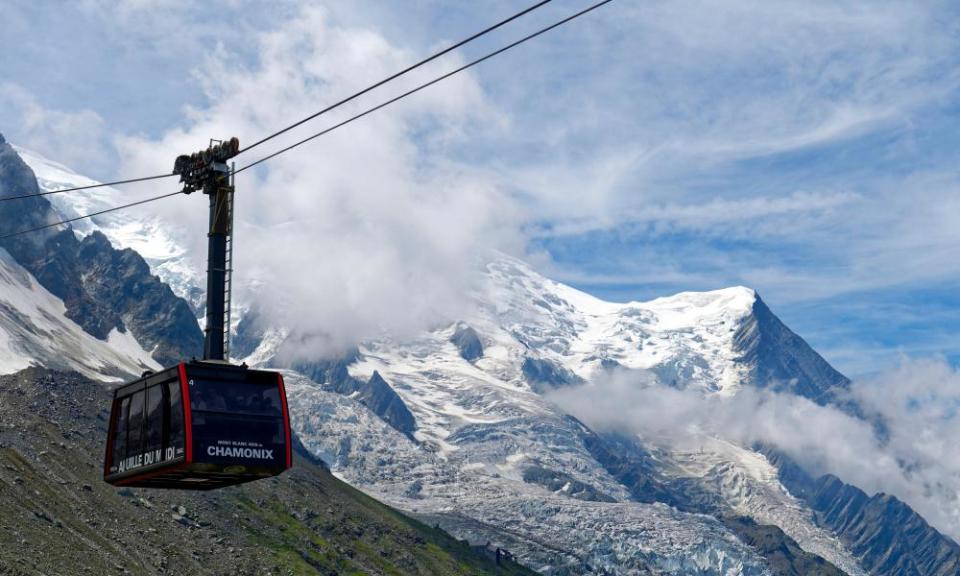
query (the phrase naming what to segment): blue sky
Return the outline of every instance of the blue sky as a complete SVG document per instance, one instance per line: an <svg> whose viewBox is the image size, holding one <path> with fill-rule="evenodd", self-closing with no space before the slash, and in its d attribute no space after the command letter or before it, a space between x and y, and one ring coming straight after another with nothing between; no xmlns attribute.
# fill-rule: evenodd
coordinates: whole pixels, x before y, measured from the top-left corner
<svg viewBox="0 0 960 576"><path fill-rule="evenodd" d="M854 376L884 370L906 357L945 357L960 364L960 258L960 172L956 152L960 143L960 9L952 2L615 1L592 15L476 69L470 74L351 130L351 140L334 140L250 177L250 188L317 187L331 192L323 209L353 223L348 233L316 213L317 244L347 235L356 251L401 285L404 265L437 286L433 302L455 299L438 286L457 274L457 261L474 249L496 248L524 255L546 274L607 299L626 300L740 284L756 288L777 314L844 372ZM0 130L10 139L102 180L167 169L174 154L226 131L248 141L516 10L527 2L236 2L183 3L164 0L45 2L5 1L0 72ZM560 0L433 67L424 78L588 5L585 1ZM376 208L384 199L368 190L400 187L398 207L423 207L421 195L434 190L443 200L401 220ZM383 299L383 312L403 306L405 293L361 293L354 296ZM253 226L279 225L290 215L265 209ZM396 92L388 88L357 105L363 107ZM365 224L376 232L349 236ZM314 210L304 197L301 211Z"/></svg>

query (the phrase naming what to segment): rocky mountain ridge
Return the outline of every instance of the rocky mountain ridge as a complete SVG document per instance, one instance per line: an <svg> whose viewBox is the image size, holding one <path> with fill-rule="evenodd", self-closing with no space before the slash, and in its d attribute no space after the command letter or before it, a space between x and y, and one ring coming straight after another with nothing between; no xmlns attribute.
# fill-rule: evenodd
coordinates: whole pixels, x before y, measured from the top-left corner
<svg viewBox="0 0 960 576"><path fill-rule="evenodd" d="M928 525L923 518L895 496L879 493L872 496L830 474L814 479L787 457L773 450L765 450L778 465L778 474L785 487L811 505L820 524L831 528L839 537L861 560L865 568L872 574L887 576L951 575L960 573L960 545Z"/></svg>
<svg viewBox="0 0 960 576"><path fill-rule="evenodd" d="M64 302L67 317L97 339L106 340L114 329L124 334L128 329L137 341L160 365L168 365L182 359L197 356L202 352L203 337L188 303L174 295L170 288L151 272L150 268L140 255L129 249L117 249L101 234L95 232L79 239L69 224L0 240L0 245L46 289ZM0 203L0 236L56 222L62 218L45 196L34 196ZM10 145L4 142L0 146L0 198L34 195L40 191L35 174Z"/></svg>

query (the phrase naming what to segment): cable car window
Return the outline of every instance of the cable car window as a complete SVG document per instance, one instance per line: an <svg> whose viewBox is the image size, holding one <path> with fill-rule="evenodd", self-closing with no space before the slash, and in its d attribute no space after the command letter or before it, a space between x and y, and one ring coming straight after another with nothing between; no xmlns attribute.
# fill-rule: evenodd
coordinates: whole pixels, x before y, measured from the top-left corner
<svg viewBox="0 0 960 576"><path fill-rule="evenodd" d="M126 453L128 458L142 453L142 439L145 392L141 390L132 395L130 403L128 422L127 448Z"/></svg>
<svg viewBox="0 0 960 576"><path fill-rule="evenodd" d="M267 385L238 381L211 380L195 378L190 380L191 406L193 410L203 411L224 412L276 417L282 417L280 396L278 387L274 385Z"/></svg>
<svg viewBox="0 0 960 576"><path fill-rule="evenodd" d="M163 398L163 391L161 386L152 386L146 390L146 436L143 451L145 452L161 450L163 442L164 407Z"/></svg>
<svg viewBox="0 0 960 576"><path fill-rule="evenodd" d="M119 401L121 407L117 412L117 419L115 423L113 448L111 466L111 470L116 471L122 460L126 457L127 435L127 428L130 400L129 396Z"/></svg>
<svg viewBox="0 0 960 576"><path fill-rule="evenodd" d="M173 381L166 384L168 392L169 404L169 434L166 445L175 448L175 457L183 454L184 435L183 410L182 406L180 385L179 381Z"/></svg>

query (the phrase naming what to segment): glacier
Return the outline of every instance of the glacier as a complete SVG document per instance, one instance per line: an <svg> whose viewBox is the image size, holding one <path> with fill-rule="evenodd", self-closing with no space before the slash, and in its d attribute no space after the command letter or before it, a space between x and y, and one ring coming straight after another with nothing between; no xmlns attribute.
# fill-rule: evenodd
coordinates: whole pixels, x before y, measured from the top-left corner
<svg viewBox="0 0 960 576"><path fill-rule="evenodd" d="M727 397L752 381L750 364L744 363L735 337L751 316L758 297L753 290L741 287L621 304L605 302L537 274L522 261L500 255L486 266L485 283L473 294L475 314L403 342L387 337L365 341L350 368L351 376L364 381L376 371L388 381L411 410L417 422L416 443L391 434L385 445L368 440L390 432L356 429L364 421L332 417L322 383L302 382L294 393L297 432L309 448L328 459L339 475L390 503L432 519L454 532L473 538L492 538L497 529L512 534L508 545L533 565L556 567L573 561L578 566L600 566L615 573L631 573L634 555L641 555L647 564L671 573L749 573L757 567L747 550L729 547L737 540L710 516L683 513L658 503L640 503L599 463L585 443L583 425L562 412L530 382L523 365L531 358L548 363L588 384L613 365L630 370L646 370L673 384ZM762 454L707 436L686 452L660 446L658 468L670 477L692 479L713 492L734 512L780 527L806 550L822 556L850 574L864 574L854 557L827 531L815 525L812 511L782 488L774 469ZM533 468L561 472L566 479L605 497L603 502L581 500L525 481L524 472ZM482 339L483 356L469 362L451 339L461 325L471 326ZM579 553L559 563L545 541Z"/></svg>

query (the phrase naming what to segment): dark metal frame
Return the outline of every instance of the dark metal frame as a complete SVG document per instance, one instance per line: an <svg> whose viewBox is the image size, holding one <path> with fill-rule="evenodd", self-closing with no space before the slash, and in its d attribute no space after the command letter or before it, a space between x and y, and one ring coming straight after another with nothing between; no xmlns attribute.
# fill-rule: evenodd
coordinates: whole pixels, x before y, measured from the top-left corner
<svg viewBox="0 0 960 576"><path fill-rule="evenodd" d="M207 294L204 350L203 359L208 360L228 360L228 314L229 296L231 247L230 238L232 234L234 189L231 170L226 163L239 153L239 140L234 137L227 141L214 142L205 150L188 155L181 155L175 160L174 174L179 174L184 187L183 192L188 194L201 189L210 198L209 209Z"/></svg>

